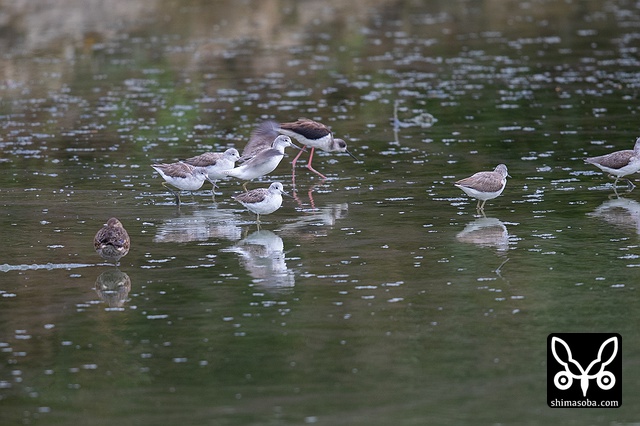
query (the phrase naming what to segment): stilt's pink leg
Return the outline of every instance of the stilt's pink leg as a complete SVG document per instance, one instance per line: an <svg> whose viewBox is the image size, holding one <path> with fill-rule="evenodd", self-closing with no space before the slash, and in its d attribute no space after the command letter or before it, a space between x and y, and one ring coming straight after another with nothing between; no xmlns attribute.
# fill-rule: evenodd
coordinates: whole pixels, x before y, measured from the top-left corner
<svg viewBox="0 0 640 426"><path fill-rule="evenodd" d="M312 161L315 148L313 147L312 147L309 159L307 166L308 169L313 172L320 176L322 179L326 179L326 176L325 176L316 170L312 167Z"/></svg>
<svg viewBox="0 0 640 426"><path fill-rule="evenodd" d="M295 170L296 163L300 156L301 156L303 152L301 149L300 151L296 156L292 162L293 167Z"/></svg>
<svg viewBox="0 0 640 426"><path fill-rule="evenodd" d="M296 184L295 183L295 171L296 163L299 158L302 154L303 151L301 149L300 151L296 156L292 162L292 185L295 193L295 188Z"/></svg>

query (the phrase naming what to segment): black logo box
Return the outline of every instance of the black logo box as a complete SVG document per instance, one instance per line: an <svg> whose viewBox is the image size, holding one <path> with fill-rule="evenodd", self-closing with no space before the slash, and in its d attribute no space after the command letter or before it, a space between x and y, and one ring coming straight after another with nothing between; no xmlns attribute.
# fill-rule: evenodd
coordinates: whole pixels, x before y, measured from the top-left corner
<svg viewBox="0 0 640 426"><path fill-rule="evenodd" d="M548 336L547 343L547 395L548 405L553 408L583 407L616 408L622 405L622 340L620 335L616 333L553 333ZM567 389L558 389L557 383ZM565 364L560 363L556 357L560 358ZM586 397L583 388L586 384Z"/></svg>

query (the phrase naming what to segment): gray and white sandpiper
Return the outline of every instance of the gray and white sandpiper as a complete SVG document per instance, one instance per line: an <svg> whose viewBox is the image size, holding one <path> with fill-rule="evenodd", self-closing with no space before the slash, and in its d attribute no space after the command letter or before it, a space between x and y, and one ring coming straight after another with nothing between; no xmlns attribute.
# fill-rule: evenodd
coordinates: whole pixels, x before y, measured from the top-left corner
<svg viewBox="0 0 640 426"><path fill-rule="evenodd" d="M620 178L634 173L640 170L640 137L636 139L634 150L623 150L595 157L585 158L585 163L592 164L604 171L615 177L614 188ZM628 188L632 190L635 186L627 177Z"/></svg>
<svg viewBox="0 0 640 426"><path fill-rule="evenodd" d="M357 159L352 153L347 150L347 144L343 139L335 138L329 127L316 121L305 118L301 118L294 122L280 123L277 128L277 131L293 138L302 144L312 148L306 168L315 173L323 179L327 179L324 175L313 168L312 163L314 152L316 148L328 152L345 152L357 161ZM298 159L302 153L301 151L294 159L292 163L294 168Z"/></svg>
<svg viewBox="0 0 640 426"><path fill-rule="evenodd" d="M247 182L259 177L264 176L274 171L284 156L284 151L286 147L292 146L299 149L301 149L293 144L290 138L285 135L278 135L272 143L271 147L260 151L248 160L243 163L239 166L223 172L226 175L238 178L245 181L242 187L247 191L246 186Z"/></svg>
<svg viewBox="0 0 640 426"><path fill-rule="evenodd" d="M249 210L257 215L257 223L260 224L260 215L266 215L274 212L280 208L283 202L282 195L291 196L284 191L282 183L278 182L274 182L267 188L259 188L251 190L247 192L241 193L233 197L237 201Z"/></svg>
<svg viewBox="0 0 640 426"><path fill-rule="evenodd" d="M221 179L227 176L224 172L234 168L236 162L240 157L238 150L234 148L229 148L222 153L210 152L204 153L200 155L188 158L181 162L197 167L204 167L207 171L208 178L214 185L212 190L215 197L215 184L218 179Z"/></svg>
<svg viewBox="0 0 640 426"><path fill-rule="evenodd" d="M117 264L121 258L127 255L130 249L130 237L120 221L116 218L112 217L108 221L96 234L94 238L94 249L101 257L109 261L113 261Z"/></svg>
<svg viewBox="0 0 640 426"><path fill-rule="evenodd" d="M206 167L197 167L181 162L167 164L153 164L152 167L162 176L165 181L161 184L167 189L174 194L178 207L180 203L179 191L174 191L166 185L169 184L181 190L194 191L201 188L205 180L210 182L215 185L209 178Z"/></svg>
<svg viewBox="0 0 640 426"><path fill-rule="evenodd" d="M508 173L506 165L500 164L492 171L488 171L478 172L469 177L457 181L453 184L462 190L468 195L478 200L477 211L483 211L487 200L496 198L502 193L506 185L506 178L510 177Z"/></svg>

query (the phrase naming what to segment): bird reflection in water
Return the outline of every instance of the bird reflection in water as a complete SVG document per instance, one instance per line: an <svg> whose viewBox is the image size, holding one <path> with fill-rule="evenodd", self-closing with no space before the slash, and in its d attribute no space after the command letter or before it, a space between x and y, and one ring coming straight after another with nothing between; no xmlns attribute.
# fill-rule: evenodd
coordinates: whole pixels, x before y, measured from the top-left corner
<svg viewBox="0 0 640 426"><path fill-rule="evenodd" d="M456 235L458 241L468 243L472 243L482 247L490 247L494 248L499 252L507 252L509 243L509 235L505 224L497 218L491 218L483 217L473 221L466 225L464 229Z"/></svg>
<svg viewBox="0 0 640 426"><path fill-rule="evenodd" d="M95 284L95 290L101 301L107 303L110 308L120 308L124 306L131 288L131 280L129 276L115 267L104 272L97 277Z"/></svg>
<svg viewBox="0 0 640 426"><path fill-rule="evenodd" d="M615 197L604 202L593 211L586 215L599 218L607 222L620 227L635 231L640 236L640 203L634 200L622 197Z"/></svg>
<svg viewBox="0 0 640 426"><path fill-rule="evenodd" d="M288 235L300 239L305 239L305 235L314 237L322 235L327 235L329 229L335 226L338 220L344 219L348 213L348 203L333 203L305 213L296 220L297 221L286 223L280 227L282 235Z"/></svg>
<svg viewBox="0 0 640 426"><path fill-rule="evenodd" d="M464 229L456 235L458 241L466 243L472 243L482 247L495 248L498 254L502 255L508 251L509 247L509 235L505 224L497 218L491 218L483 217L473 221L466 225ZM502 278L501 271L503 267L509 260L508 256L494 271L498 276Z"/></svg>
<svg viewBox="0 0 640 426"><path fill-rule="evenodd" d="M233 212L225 212L218 209L195 210L192 215L180 215L174 218L168 219L158 227L157 233L154 237L154 242L163 242L175 243L195 241L206 241L213 238L218 238L236 241L241 238L242 230L235 222Z"/></svg>
<svg viewBox="0 0 640 426"><path fill-rule="evenodd" d="M302 198L298 195L300 191L294 185L294 189L292 193L293 198L297 203L300 209L306 210L310 210L315 211L316 207L314 198L313 193L317 191L323 187L329 187L329 185L323 180L318 183L311 185L307 190L307 196L309 200L308 207L305 207L305 203ZM331 192L331 189L325 189L324 192ZM323 192L321 189L320 193Z"/></svg>
<svg viewBox="0 0 640 426"><path fill-rule="evenodd" d="M295 279L293 271L289 270L286 264L283 240L277 235L271 231L267 230L259 230L251 234L233 246L224 250L240 254L240 263L247 271L252 278L255 284L268 289L287 289L292 288L295 284Z"/></svg>

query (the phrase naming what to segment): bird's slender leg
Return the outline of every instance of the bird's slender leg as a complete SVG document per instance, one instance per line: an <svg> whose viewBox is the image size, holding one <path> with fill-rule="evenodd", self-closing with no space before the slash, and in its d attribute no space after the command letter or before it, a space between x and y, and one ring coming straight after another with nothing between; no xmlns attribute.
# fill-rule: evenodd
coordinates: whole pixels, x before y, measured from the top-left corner
<svg viewBox="0 0 640 426"><path fill-rule="evenodd" d="M302 154L304 150L300 150L300 151L296 156L292 162L292 186L295 193L296 188L295 179L295 170L297 161Z"/></svg>
<svg viewBox="0 0 640 426"><path fill-rule="evenodd" d="M478 199L478 203L476 209L477 214L483 216L481 217L486 217L484 210L484 205L486 201L487 200L482 201L482 204L480 199Z"/></svg>
<svg viewBox="0 0 640 426"><path fill-rule="evenodd" d="M244 182L243 185L242 185L246 193L247 191L248 193L248 190L246 186L246 184L249 182Z"/></svg>
<svg viewBox="0 0 640 426"><path fill-rule="evenodd" d="M179 191L175 191L169 187L167 186L167 182L163 182L162 185L175 196L176 202L176 203L179 207L180 203Z"/></svg>
<svg viewBox="0 0 640 426"><path fill-rule="evenodd" d="M292 163L294 170L297 162L297 161L304 151L302 150L300 150L300 151L296 156L292 162Z"/></svg>
<svg viewBox="0 0 640 426"><path fill-rule="evenodd" d="M311 171L315 173L321 177L322 179L326 179L326 176L325 176L316 170L312 167L312 162L314 151L315 151L315 147L312 147L308 163L306 167Z"/></svg>
<svg viewBox="0 0 640 426"><path fill-rule="evenodd" d="M212 187L212 198L214 202L215 200L215 194L216 196L215 191L216 187L217 187L215 183L217 181L213 181L211 182L213 186Z"/></svg>

